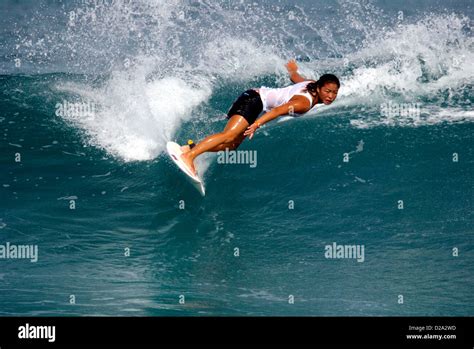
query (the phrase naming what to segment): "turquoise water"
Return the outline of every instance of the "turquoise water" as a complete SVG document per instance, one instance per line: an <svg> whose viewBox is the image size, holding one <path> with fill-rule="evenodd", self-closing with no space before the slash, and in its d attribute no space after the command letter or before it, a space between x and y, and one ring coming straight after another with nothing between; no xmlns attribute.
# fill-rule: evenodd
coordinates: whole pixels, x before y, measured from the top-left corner
<svg viewBox="0 0 474 349"><path fill-rule="evenodd" d="M0 131L0 244L38 245L38 260L35 264L26 259L0 259L0 315L125 315L152 316L183 315L360 315L445 316L474 314L473 179L472 38L471 27L472 9L462 2L452 2L439 9L423 2L399 18L403 3L363 2L359 10L342 1L316 13L309 3L263 3L256 5L199 2L164 5L79 2L62 5L5 2L10 17L3 20ZM265 126L238 150L257 151L257 166L218 163L215 156L205 157L198 165L208 190L204 198L183 179L163 151L167 140L199 139L225 127L225 114L235 98L247 87L289 85L283 62L295 53L306 76L332 71L342 78L341 94L332 106L319 108L313 114ZM333 244L364 245L364 260L325 258L325 247ZM382 103L421 103L420 116L381 116ZM93 103L94 116L58 116L57 105L67 102ZM313 25L320 13L331 25L322 29ZM32 10L28 20L18 6ZM71 23L70 11L78 15ZM58 19L45 24L44 18Z"/></svg>

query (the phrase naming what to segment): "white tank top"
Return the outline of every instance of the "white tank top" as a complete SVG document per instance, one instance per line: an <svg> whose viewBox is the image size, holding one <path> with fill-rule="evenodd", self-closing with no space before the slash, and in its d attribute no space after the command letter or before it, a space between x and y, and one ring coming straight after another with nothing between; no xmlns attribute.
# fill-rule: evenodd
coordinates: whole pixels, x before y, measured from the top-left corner
<svg viewBox="0 0 474 349"><path fill-rule="evenodd" d="M300 95L304 96L309 100L311 108L313 107L313 98L309 92L303 92L303 91L309 83L314 81L305 81L283 88L269 88L262 86L258 91L260 95L263 105L263 110L267 111L271 110L288 102L292 98L296 95Z"/></svg>

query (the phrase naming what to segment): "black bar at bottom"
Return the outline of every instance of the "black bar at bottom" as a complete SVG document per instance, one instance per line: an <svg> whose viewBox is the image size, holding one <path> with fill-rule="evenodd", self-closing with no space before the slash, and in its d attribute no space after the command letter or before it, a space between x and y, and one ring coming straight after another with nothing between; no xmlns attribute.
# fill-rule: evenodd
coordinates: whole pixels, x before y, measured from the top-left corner
<svg viewBox="0 0 474 349"><path fill-rule="evenodd" d="M0 349L23 347L56 347L61 348L74 345L94 346L100 344L110 344L131 345L142 348L181 343L210 343L214 342L225 345L236 343L303 343L320 347L324 345L335 345L376 344L381 347L394 345L401 348L417 348L421 347L438 348L474 348L474 322L472 317L387 317L383 318L355 317L289 317L189 317L185 318L171 317L124 317L120 318L102 317L4 317L0 319Z"/></svg>

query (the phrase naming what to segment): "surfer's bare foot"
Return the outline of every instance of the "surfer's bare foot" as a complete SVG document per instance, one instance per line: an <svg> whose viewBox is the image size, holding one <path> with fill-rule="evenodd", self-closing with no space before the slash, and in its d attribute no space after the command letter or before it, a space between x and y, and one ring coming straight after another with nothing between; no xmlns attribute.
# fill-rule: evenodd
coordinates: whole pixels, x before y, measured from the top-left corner
<svg viewBox="0 0 474 349"><path fill-rule="evenodd" d="M185 164L191 171L194 175L197 175L197 172L194 166L193 160L191 160L188 153L183 153L181 156L181 158Z"/></svg>
<svg viewBox="0 0 474 349"><path fill-rule="evenodd" d="M190 146L188 145L185 145L181 146L181 151L184 153L186 153L190 151Z"/></svg>

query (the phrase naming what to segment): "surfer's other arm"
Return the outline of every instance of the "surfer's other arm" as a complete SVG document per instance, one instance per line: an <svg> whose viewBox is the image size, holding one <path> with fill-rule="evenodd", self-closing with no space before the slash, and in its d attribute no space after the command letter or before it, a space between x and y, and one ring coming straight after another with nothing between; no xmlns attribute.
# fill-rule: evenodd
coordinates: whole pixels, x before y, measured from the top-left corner
<svg viewBox="0 0 474 349"><path fill-rule="evenodd" d="M291 81L296 84L304 81L306 81L309 79L306 79L298 73L298 67L296 61L293 59L291 59L286 65L289 75Z"/></svg>
<svg viewBox="0 0 474 349"><path fill-rule="evenodd" d="M253 135L257 129L266 123L280 116L287 115L291 115L295 113L299 114L303 114L309 110L311 106L310 105L308 109L308 102L306 98L302 96L295 96L287 103L275 108L268 112L263 115L251 125L248 127L244 133L245 136L249 136L249 139L252 139Z"/></svg>

